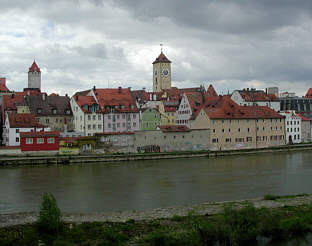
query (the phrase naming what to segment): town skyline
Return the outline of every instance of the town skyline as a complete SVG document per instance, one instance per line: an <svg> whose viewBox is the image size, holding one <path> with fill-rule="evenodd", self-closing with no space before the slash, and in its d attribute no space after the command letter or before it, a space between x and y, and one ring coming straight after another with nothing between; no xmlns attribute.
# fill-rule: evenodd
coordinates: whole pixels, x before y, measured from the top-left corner
<svg viewBox="0 0 312 246"><path fill-rule="evenodd" d="M55 92L61 95L72 95L76 90L92 88L95 84L98 88L116 88L120 86L127 88L152 90L152 63L160 52L160 43L164 44L163 48L166 55L172 62L172 85L181 88L213 84L218 93L225 94L229 91L251 87L262 89L273 86L279 87L280 91L296 92L297 96L303 96L311 84L311 48L306 41L310 36L311 17L310 12L311 4L308 0L296 4L290 1L277 1L273 4L268 1L249 1L248 4L223 1L212 1L208 3L201 1L191 5L178 3L178 1L153 3L133 1L131 5L124 1L54 1L50 3L38 2L32 6L18 0L0 4L2 11L0 33L2 44L0 51L4 58L0 62L0 77L6 77L8 89L18 91L26 87L28 69L35 58L42 72L42 90L50 93ZM66 8L67 12L59 11Z"/></svg>

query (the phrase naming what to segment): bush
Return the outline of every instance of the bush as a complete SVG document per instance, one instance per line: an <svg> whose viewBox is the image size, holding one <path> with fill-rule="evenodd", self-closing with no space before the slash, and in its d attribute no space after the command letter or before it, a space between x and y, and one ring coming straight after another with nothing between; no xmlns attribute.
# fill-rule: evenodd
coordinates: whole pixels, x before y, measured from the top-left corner
<svg viewBox="0 0 312 246"><path fill-rule="evenodd" d="M267 194L265 195L264 196L264 200L276 200L280 198L281 198L281 197L277 195Z"/></svg>
<svg viewBox="0 0 312 246"><path fill-rule="evenodd" d="M41 203L40 208L39 217L36 224L40 233L46 233L50 235L54 235L58 234L61 230L63 226L63 223L61 219L62 215L60 209L58 208L56 200L52 194L48 193L43 193L42 197L41 198Z"/></svg>

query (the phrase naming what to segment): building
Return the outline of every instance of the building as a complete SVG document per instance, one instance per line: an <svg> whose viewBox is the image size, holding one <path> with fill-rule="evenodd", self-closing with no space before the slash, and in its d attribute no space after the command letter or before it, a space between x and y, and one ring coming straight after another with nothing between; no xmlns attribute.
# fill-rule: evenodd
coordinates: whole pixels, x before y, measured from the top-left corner
<svg viewBox="0 0 312 246"><path fill-rule="evenodd" d="M156 130L157 128L161 123L161 116L158 110L153 108L145 108L141 110L141 130Z"/></svg>
<svg viewBox="0 0 312 246"><path fill-rule="evenodd" d="M49 128L45 128L45 126L37 122L34 114L19 114L15 113L11 112L13 113L7 113L7 114L4 131L3 132L3 144L7 146L20 146L20 132L24 132L49 131L50 129Z"/></svg>
<svg viewBox="0 0 312 246"><path fill-rule="evenodd" d="M207 99L199 111L191 119L191 129L211 129L210 145L212 150L238 149L251 148L258 148L283 145L285 144L285 119L284 117L268 107L264 106L241 106L237 104L228 96L221 96L217 97L212 97Z"/></svg>
<svg viewBox="0 0 312 246"><path fill-rule="evenodd" d="M3 95L9 95L13 93L7 88L6 83L6 78L0 78L0 105L2 105L2 101Z"/></svg>
<svg viewBox="0 0 312 246"><path fill-rule="evenodd" d="M162 101L162 103L158 106L158 110L160 114L160 125L175 125L176 123L176 111L178 107L179 103L179 101Z"/></svg>
<svg viewBox="0 0 312 246"><path fill-rule="evenodd" d="M274 94L268 94L261 90L257 90L252 88L251 89L247 88L247 89L240 90L236 90L232 93L231 98L233 101L239 105L244 106L267 106L276 111L276 112L280 111L280 103L277 96Z"/></svg>
<svg viewBox="0 0 312 246"><path fill-rule="evenodd" d="M302 141L301 124L302 118L294 111L283 111L285 112L280 112L280 114L285 116L286 130L286 143L288 144L297 143L301 143Z"/></svg>
<svg viewBox="0 0 312 246"><path fill-rule="evenodd" d="M281 111L295 111L295 112L300 114L309 119L312 120L312 99L308 97L292 97L286 98L288 97L284 98L280 98L280 105Z"/></svg>
<svg viewBox="0 0 312 246"><path fill-rule="evenodd" d="M171 61L164 55L162 51L161 52L161 53L156 59L153 63L153 92L160 92L165 89L171 89Z"/></svg>
<svg viewBox="0 0 312 246"><path fill-rule="evenodd" d="M97 140L96 151L98 153L131 153L136 152L135 143L134 144L135 138L134 132L111 132L109 133L96 133L95 136Z"/></svg>
<svg viewBox="0 0 312 246"><path fill-rule="evenodd" d="M43 153L49 152L53 152L57 153L59 149L59 132L57 131L49 131L43 132L45 131L38 132L32 131L34 132L20 132L20 144L22 152L45 152Z"/></svg>
<svg viewBox="0 0 312 246"><path fill-rule="evenodd" d="M161 152L184 151L194 151L207 150L211 147L209 146L210 140L210 129L202 129L192 130L184 126L160 126L159 130L149 131L138 131L134 133L135 140L134 142L137 152Z"/></svg>
<svg viewBox="0 0 312 246"><path fill-rule="evenodd" d="M96 133L103 132L125 132L139 130L140 128L140 116L139 111L129 89L125 89L120 87L117 89L96 89L95 87L91 90L76 93L72 98L70 102L74 117L75 131L80 131L84 132L85 136L92 136Z"/></svg>
<svg viewBox="0 0 312 246"><path fill-rule="evenodd" d="M309 88L309 89L306 94L305 97L305 98L312 99L312 88Z"/></svg>
<svg viewBox="0 0 312 246"><path fill-rule="evenodd" d="M305 143L312 142L312 134L311 123L310 119L307 118L300 114L296 114L301 118L301 139L303 143Z"/></svg>
<svg viewBox="0 0 312 246"><path fill-rule="evenodd" d="M16 102L15 105L17 109L17 113L31 113L36 115L36 119L39 123L48 127L53 131L58 131L62 132L67 131L73 131L74 128L73 123L73 114L71 110L70 103L70 99L67 95L65 96L60 96L54 93L49 95L45 93L41 93L36 95L26 95L21 102Z"/></svg>
<svg viewBox="0 0 312 246"><path fill-rule="evenodd" d="M203 90L201 91L185 92L182 97L176 114L176 124L179 125L184 125L188 127L190 127L190 121L191 117L197 113L199 109L200 110L204 103L206 98L217 97L218 97L218 95L214 89L212 85L211 84L206 92Z"/></svg>
<svg viewBox="0 0 312 246"><path fill-rule="evenodd" d="M28 88L31 89L36 89L40 91L41 91L41 73L40 69L36 63L35 60L29 69L28 74Z"/></svg>

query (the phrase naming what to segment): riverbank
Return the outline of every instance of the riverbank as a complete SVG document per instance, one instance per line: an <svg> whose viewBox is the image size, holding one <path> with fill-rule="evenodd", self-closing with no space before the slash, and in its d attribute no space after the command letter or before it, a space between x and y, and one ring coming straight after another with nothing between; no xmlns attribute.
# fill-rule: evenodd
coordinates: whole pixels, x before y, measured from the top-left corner
<svg viewBox="0 0 312 246"><path fill-rule="evenodd" d="M247 202L252 203L257 208L276 208L296 206L307 205L312 205L312 194L298 194L300 195L288 196L280 196L282 197L272 196L271 198L264 197L252 199L231 201L201 203L201 204L185 206L179 206L163 208L157 208L141 210L134 210L100 213L63 213L63 221L70 223L97 222L125 222L129 220L142 221L140 220L149 221L159 219L170 218L176 216L186 216L191 212L198 215L212 215L220 213L225 205L228 204L234 205L240 207ZM36 213L14 213L10 214L0 214L0 227L4 227L29 224L36 221L38 214Z"/></svg>
<svg viewBox="0 0 312 246"><path fill-rule="evenodd" d="M0 245L18 245L22 246L35 245L64 245L68 246L79 245L154 245L174 246L189 245L197 246L204 245L270 245L270 242L280 242L284 240L290 245L298 245L298 240L303 238L305 243L299 245L309 245L312 241L312 195L303 194L294 196L280 196L267 195L263 198L228 202L204 203L199 205L151 210L122 212L109 215L92 215L95 220L90 221L90 215L64 215L63 220L68 223L61 224L55 232L35 225L35 215L22 223L9 223L3 224L3 218L8 219L8 215L1 215L0 220L2 224L0 228ZM9 215L16 218L23 215ZM294 244L289 244L292 239Z"/></svg>
<svg viewBox="0 0 312 246"><path fill-rule="evenodd" d="M115 162L126 161L149 160L174 159L182 158L205 157L227 156L230 155L239 155L254 154L263 153L284 152L297 151L312 150L312 144L298 144L294 145L290 145L267 148L251 149L226 150L212 151L184 152L158 153L124 154L116 154L88 155L84 156L80 155L63 156L59 155L53 156L0 156L0 166L33 165L37 165L64 164L62 165L71 164L81 164L101 162Z"/></svg>

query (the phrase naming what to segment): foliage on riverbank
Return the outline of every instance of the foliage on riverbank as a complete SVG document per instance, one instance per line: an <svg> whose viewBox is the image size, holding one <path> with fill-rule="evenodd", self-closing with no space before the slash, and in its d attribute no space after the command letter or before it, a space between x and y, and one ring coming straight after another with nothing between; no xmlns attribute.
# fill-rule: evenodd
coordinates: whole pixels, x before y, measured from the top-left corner
<svg viewBox="0 0 312 246"><path fill-rule="evenodd" d="M43 231L38 229L37 225L29 225L4 228L0 228L0 246L19 245L19 246L38 245L39 241L51 246L70 246L77 245L81 246L122 245L152 245L172 246L177 245L213 245L218 242L221 245L255 245L258 239L265 238L268 240L288 240L294 237L303 236L312 231L312 205L308 205L293 207L286 207L274 209L257 209L250 203L244 203L242 207L238 209L237 205L229 204L225 205L222 213L215 215L209 215L199 216L195 213L191 213L184 217L174 216L170 219L159 219L151 221L136 221L132 220L122 223L103 223L96 222L92 223L70 224L66 224L58 231L52 235L48 235Z"/></svg>

